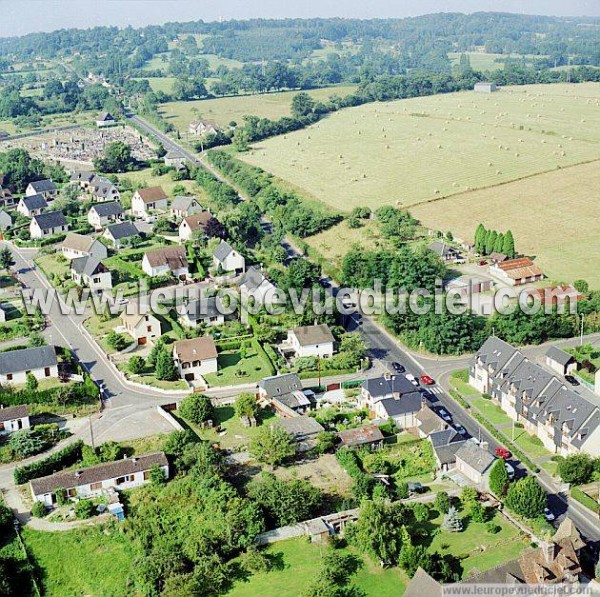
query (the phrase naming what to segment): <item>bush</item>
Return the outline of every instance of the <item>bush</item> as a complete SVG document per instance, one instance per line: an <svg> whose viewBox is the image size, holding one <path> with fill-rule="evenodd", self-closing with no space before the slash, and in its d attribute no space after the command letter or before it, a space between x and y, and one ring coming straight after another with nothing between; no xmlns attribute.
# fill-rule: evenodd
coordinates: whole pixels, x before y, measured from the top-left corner
<svg viewBox="0 0 600 597"><path fill-rule="evenodd" d="M181 401L178 407L179 412L182 417L197 425L201 425L214 417L214 410L210 398L201 394L192 394Z"/></svg>
<svg viewBox="0 0 600 597"><path fill-rule="evenodd" d="M128 364L128 368L129 372L135 375L138 375L144 372L145 366L145 361L142 357L138 355L133 355L129 360Z"/></svg>
<svg viewBox="0 0 600 597"><path fill-rule="evenodd" d="M31 514L35 517L38 518L42 518L46 516L47 512L45 504L39 501L36 501L33 505L31 510Z"/></svg>
<svg viewBox="0 0 600 597"><path fill-rule="evenodd" d="M583 484L589 482L592 476L594 469L594 464L590 456L582 453L583 454L576 454L563 458L558 464L557 470L562 480L566 483L571 483L577 485Z"/></svg>
<svg viewBox="0 0 600 597"><path fill-rule="evenodd" d="M14 469L14 480L17 485L25 483L33 479L52 474L57 470L61 470L78 462L82 456L83 440L78 440L46 458L18 468Z"/></svg>
<svg viewBox="0 0 600 597"><path fill-rule="evenodd" d="M13 520L13 515L11 509L4 505L5 504L0 504L0 530L8 527L12 524Z"/></svg>
<svg viewBox="0 0 600 597"><path fill-rule="evenodd" d="M74 509L76 517L80 519L86 519L91 517L96 513L96 508L93 502L84 499L77 502L75 505Z"/></svg>
<svg viewBox="0 0 600 597"><path fill-rule="evenodd" d="M486 528L487 532L491 534L496 534L500 532L501 531L501 527L496 522L492 521L491 521L487 523Z"/></svg>

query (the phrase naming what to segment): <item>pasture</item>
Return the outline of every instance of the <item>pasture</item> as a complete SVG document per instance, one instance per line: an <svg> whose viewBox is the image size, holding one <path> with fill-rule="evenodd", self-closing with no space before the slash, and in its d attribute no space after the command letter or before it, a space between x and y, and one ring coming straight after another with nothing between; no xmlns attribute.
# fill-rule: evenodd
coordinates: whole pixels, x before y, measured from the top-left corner
<svg viewBox="0 0 600 597"><path fill-rule="evenodd" d="M600 289L600 223L598 199L598 190L600 186L600 161L555 171L507 184L419 205L411 209L411 213L425 225L451 231L459 238L472 239L478 222L500 230L511 229L515 238L517 250L534 257L551 281L571 282L579 278L587 279L593 289Z"/></svg>
<svg viewBox="0 0 600 597"><path fill-rule="evenodd" d="M161 105L159 109L163 117L179 130L187 133L189 124L192 120L200 118L213 121L226 128L232 120L242 124L244 115L253 115L273 119L277 119L291 114L290 109L292 98L298 91L276 92L278 93L259 94L182 102L173 102ZM342 96L347 95L355 90L355 86L340 86L317 89L308 91L311 96L317 100L326 100L332 95L336 94Z"/></svg>

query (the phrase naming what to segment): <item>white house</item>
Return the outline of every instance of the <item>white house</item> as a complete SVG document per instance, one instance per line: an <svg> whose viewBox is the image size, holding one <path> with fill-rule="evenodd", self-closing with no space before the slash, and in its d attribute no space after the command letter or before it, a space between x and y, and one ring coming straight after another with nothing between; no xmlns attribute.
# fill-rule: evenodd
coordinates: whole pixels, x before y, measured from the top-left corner
<svg viewBox="0 0 600 597"><path fill-rule="evenodd" d="M150 481L152 470L158 467L162 470L165 478L169 478L169 466L167 458L163 452L156 452L131 457L86 468L66 470L30 481L30 487L33 500L51 506L56 503L56 492L64 490L68 498L91 498L102 494L110 489L122 490L131 489L145 484Z"/></svg>
<svg viewBox="0 0 600 597"><path fill-rule="evenodd" d="M109 201L93 205L88 212L88 223L98 231L105 227L108 223L114 223L122 219L124 211L120 203L113 201Z"/></svg>
<svg viewBox="0 0 600 597"><path fill-rule="evenodd" d="M17 212L18 212L26 217L32 217L40 214L48 208L48 204L43 195L39 194L22 197L17 205Z"/></svg>
<svg viewBox="0 0 600 597"><path fill-rule="evenodd" d="M68 223L62 212L48 212L34 216L31 221L29 231L32 239L38 239L66 232L68 231Z"/></svg>
<svg viewBox="0 0 600 597"><path fill-rule="evenodd" d="M88 188L91 193L94 200L98 202L111 201L118 201L120 198L120 194L118 188L109 180L105 178L96 176Z"/></svg>
<svg viewBox="0 0 600 597"><path fill-rule="evenodd" d="M173 353L174 362L179 372L180 377L190 382L201 379L203 375L217 372L218 368L218 356L216 347L212 338L208 337L201 337L188 340L182 340L175 343Z"/></svg>
<svg viewBox="0 0 600 597"><path fill-rule="evenodd" d="M218 245L213 253L213 263L217 268L221 268L222 272L230 272L243 273L245 270L245 258L225 241L221 240L220 244Z"/></svg>
<svg viewBox="0 0 600 597"><path fill-rule="evenodd" d="M184 166L186 162L186 158L180 151L176 150L171 150L166 153L164 157L164 161L165 165L173 167L179 169Z"/></svg>
<svg viewBox="0 0 600 597"><path fill-rule="evenodd" d="M218 297L209 297L191 301L180 309L179 321L186 327L191 328L195 328L202 324L209 327L221 325L225 322L224 310Z"/></svg>
<svg viewBox="0 0 600 597"><path fill-rule="evenodd" d="M70 182L78 183L80 187L84 191L88 189L95 179L97 175L90 171L73 171L70 176Z"/></svg>
<svg viewBox="0 0 600 597"><path fill-rule="evenodd" d="M68 233L65 239L60 245L60 250L66 259L71 260L82 257L86 257L93 256L100 260L107 258L108 252L105 245L90 236L73 233Z"/></svg>
<svg viewBox="0 0 600 597"><path fill-rule="evenodd" d="M58 377L58 364L55 350L53 346L43 346L9 351L0 354L0 383L4 383L21 384L26 382L27 373L30 373L38 379L54 377Z"/></svg>
<svg viewBox="0 0 600 597"><path fill-rule="evenodd" d="M114 117L108 112L103 112L105 113L100 114L96 121L97 128L103 128L110 127L116 125L116 121Z"/></svg>
<svg viewBox="0 0 600 597"><path fill-rule="evenodd" d="M198 136L202 137L206 136L210 134L216 134L219 132L219 128L216 124L209 121L192 121L189 126L189 133Z"/></svg>
<svg viewBox="0 0 600 597"><path fill-rule="evenodd" d="M25 193L26 196L32 196L38 194L42 194L47 201L51 201L56 198L58 194L58 190L56 186L51 179L45 179L44 180L34 181L28 184Z"/></svg>
<svg viewBox="0 0 600 597"><path fill-rule="evenodd" d="M541 280L545 277L543 272L529 257L523 257L495 263L489 267L489 273L499 279L506 284L510 286L517 286L536 282Z"/></svg>
<svg viewBox="0 0 600 597"><path fill-rule="evenodd" d="M190 241L194 235L194 234L205 229L208 223L212 218L210 211L204 211L199 213L184 217L179 227L179 238L180 242Z"/></svg>
<svg viewBox="0 0 600 597"><path fill-rule="evenodd" d="M188 263L185 248L181 246L169 246L153 250L145 253L142 262L142 269L148 276L153 277L161 275L170 274L179 279L185 279L189 276Z"/></svg>
<svg viewBox="0 0 600 597"><path fill-rule="evenodd" d="M176 196L171 203L170 210L171 215L176 218L183 218L203 211L202 207L198 202L196 198L192 196Z"/></svg>
<svg viewBox="0 0 600 597"><path fill-rule="evenodd" d="M78 257L72 260L70 268L72 281L81 286L86 286L95 291L100 291L112 289L112 276L110 270L104 265L100 259L93 255Z"/></svg>
<svg viewBox="0 0 600 597"><path fill-rule="evenodd" d="M5 211L2 209L0 209L0 230L6 230L12 227L12 219L10 215Z"/></svg>
<svg viewBox="0 0 600 597"><path fill-rule="evenodd" d="M162 333L160 321L151 313L142 314L138 313L128 313L126 309L121 315L123 326L129 335L136 341L138 345L145 345L150 340L154 340L160 337Z"/></svg>
<svg viewBox="0 0 600 597"><path fill-rule="evenodd" d="M0 404L0 435L5 435L17 431L30 428L30 421L27 406L23 405L6 407Z"/></svg>
<svg viewBox="0 0 600 597"><path fill-rule="evenodd" d="M481 490L488 490L489 473L492 466L495 461L495 457L484 448L470 441L464 441L456 453L456 470L474 484Z"/></svg>
<svg viewBox="0 0 600 597"><path fill-rule="evenodd" d="M330 358L334 353L334 337L326 324L305 326L298 327L288 331L287 342L282 346L289 347L293 350L296 357L313 357Z"/></svg>
<svg viewBox="0 0 600 597"><path fill-rule="evenodd" d="M132 198L131 207L131 211L134 216L142 218L147 218L153 211L166 210L168 207L168 197L160 186L148 188L142 189L135 192Z"/></svg>
<svg viewBox="0 0 600 597"><path fill-rule="evenodd" d="M262 273L254 267L250 267L246 272L238 284L240 289L241 294L247 297L252 297L257 304L265 305L274 303L277 296L277 290L276 286L266 279Z"/></svg>
<svg viewBox="0 0 600 597"><path fill-rule="evenodd" d="M137 228L132 222L126 221L124 222L116 223L107 227L103 233L103 237L111 242L115 248L119 248L123 244L134 237L141 237Z"/></svg>

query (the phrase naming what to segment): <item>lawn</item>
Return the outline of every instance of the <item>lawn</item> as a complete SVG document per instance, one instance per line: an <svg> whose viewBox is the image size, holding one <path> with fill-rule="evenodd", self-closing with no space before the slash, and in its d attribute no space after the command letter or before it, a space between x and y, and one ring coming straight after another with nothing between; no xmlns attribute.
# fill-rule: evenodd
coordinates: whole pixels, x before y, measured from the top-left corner
<svg viewBox="0 0 600 597"><path fill-rule="evenodd" d="M68 263L60 253L51 253L53 254L41 255L35 259L35 262L49 280L52 276L57 276L61 278L65 277L69 277L69 267Z"/></svg>
<svg viewBox="0 0 600 597"><path fill-rule="evenodd" d="M238 581L227 595L231 597L261 597L265 595L284 595L288 597L297 597L304 594L307 585L319 569L321 556L326 547L322 545L309 543L305 538L280 542L268 547L265 551L281 565L269 572L252 575L247 582ZM362 567L352 578L352 584L363 590L368 597L396 597L402 593L408 581L406 574L397 568L384 569L362 557L364 563Z"/></svg>
<svg viewBox="0 0 600 597"><path fill-rule="evenodd" d="M516 54L499 54L479 52L464 52L469 58L471 67L477 71L487 71L500 70L504 69L504 61L509 59L521 61L524 57L530 66L533 62L533 57ZM461 53L449 52L448 57L450 58L452 65L459 64ZM541 59L541 56L536 57Z"/></svg>
<svg viewBox="0 0 600 597"><path fill-rule="evenodd" d="M92 595L96 597L126 597L133 593L129 580L131 574L133 555L127 540L118 531L105 529L99 525L71 531L54 533L35 531L28 528L23 529L23 538L29 551L41 573L41 580L44 596L53 597Z"/></svg>
<svg viewBox="0 0 600 597"><path fill-rule="evenodd" d="M173 77L146 77L153 92L161 91L165 93L169 94L171 93L173 84L177 79ZM137 78L134 80L141 80L141 78Z"/></svg>
<svg viewBox="0 0 600 597"><path fill-rule="evenodd" d="M517 428L515 431L515 436L514 443L528 456L533 459L545 458L550 458L553 454L543 446L542 442L537 437L532 436L522 429ZM512 438L511 432L507 431L507 435Z"/></svg>
<svg viewBox="0 0 600 597"><path fill-rule="evenodd" d="M269 363L256 350L252 345L247 349L246 358L242 359L239 350L224 351L218 354L218 358L219 372L208 374L204 376L205 380L212 386L225 386L256 382L265 377L272 375L272 371ZM243 375L237 374L243 371Z"/></svg>
<svg viewBox="0 0 600 597"><path fill-rule="evenodd" d="M480 396L474 396L468 399L468 402L480 412L491 423L495 425L509 425L512 423L512 419L506 415L499 405L493 403L490 399L486 399Z"/></svg>
<svg viewBox="0 0 600 597"><path fill-rule="evenodd" d="M160 176L153 175L151 167L137 171L119 174L119 179L131 181L135 188L144 188L148 187L161 186L168 196L173 196L175 187L182 184L185 189L185 192L191 195L195 195L200 197L200 191L194 181L173 181L170 173Z"/></svg>
<svg viewBox="0 0 600 597"><path fill-rule="evenodd" d="M223 127L227 127L231 121L242 123L244 115L254 115L265 118L276 119L291 115L290 110L292 98L298 91L287 91L274 93L249 95L183 102L172 102L164 104L160 107L161 114L176 128L187 135L189 123L193 120L200 118L214 121ZM314 98L321 101L326 100L333 94L343 96L347 95L355 90L355 86L340 86L311 90L307 92Z"/></svg>

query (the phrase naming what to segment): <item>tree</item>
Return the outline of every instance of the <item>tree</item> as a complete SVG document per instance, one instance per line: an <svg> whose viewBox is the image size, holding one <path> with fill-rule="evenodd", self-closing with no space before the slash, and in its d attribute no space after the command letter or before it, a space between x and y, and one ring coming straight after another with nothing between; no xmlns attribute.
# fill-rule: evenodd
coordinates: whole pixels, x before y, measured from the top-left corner
<svg viewBox="0 0 600 597"><path fill-rule="evenodd" d="M490 472L489 485L491 491L497 496L501 498L505 496L509 485L509 480L508 473L506 469L505 463L502 459L498 459L494 464Z"/></svg>
<svg viewBox="0 0 600 597"><path fill-rule="evenodd" d="M106 145L105 149L104 158L99 158L94 160L94 166L96 170L107 173L122 173L132 169L136 163L135 157L133 159L131 146L121 141L116 141Z"/></svg>
<svg viewBox="0 0 600 597"><path fill-rule="evenodd" d="M448 493L444 491L439 491L436 495L434 503L436 510L441 514L446 514L449 510L451 503Z"/></svg>
<svg viewBox="0 0 600 597"><path fill-rule="evenodd" d="M512 232L509 230L505 233L503 242L502 253L506 255L511 258L514 258L516 254L515 248L515 244Z"/></svg>
<svg viewBox="0 0 600 597"><path fill-rule="evenodd" d="M94 504L89 500L83 499L78 501L75 505L74 509L76 517L80 519L84 519L89 518L94 515L96 509Z"/></svg>
<svg viewBox="0 0 600 597"><path fill-rule="evenodd" d="M469 486L465 486L462 491L460 496L461 502L463 506L472 505L477 501L478 497L478 491L474 488Z"/></svg>
<svg viewBox="0 0 600 597"><path fill-rule="evenodd" d="M35 501L33 505L31 511L32 515L37 518L42 518L46 516L47 512L46 507L44 503L39 501Z"/></svg>
<svg viewBox="0 0 600 597"><path fill-rule="evenodd" d="M248 151L249 147L250 139L249 134L245 127L237 127L234 132L232 144L236 151L240 152L244 152Z"/></svg>
<svg viewBox="0 0 600 597"><path fill-rule="evenodd" d="M174 381L178 376L178 372L173 360L172 356L169 350L163 345L161 349L156 356L156 361L155 370L157 379L167 381Z"/></svg>
<svg viewBox="0 0 600 597"><path fill-rule="evenodd" d="M42 435L37 433L32 429L18 431L10 434L8 441L8 444L11 450L20 457L23 458L36 454L44 450L45 446L45 441Z"/></svg>
<svg viewBox="0 0 600 597"><path fill-rule="evenodd" d="M182 417L197 425L201 425L214 417L214 410L210 398L202 394L191 394L191 395L182 400L178 407L178 409Z"/></svg>
<svg viewBox="0 0 600 597"><path fill-rule="evenodd" d="M259 409L258 403L254 395L250 393L241 393L237 398L235 402L235 412L238 417L256 417Z"/></svg>
<svg viewBox="0 0 600 597"><path fill-rule="evenodd" d="M106 339L107 344L116 351L120 351L124 349L128 344L128 342L124 335L116 332L115 330L111 330L107 336Z"/></svg>
<svg viewBox="0 0 600 597"><path fill-rule="evenodd" d="M7 270L7 272L14 262L11 250L7 247L3 247L0 251L0 269Z"/></svg>
<svg viewBox="0 0 600 597"><path fill-rule="evenodd" d="M250 454L260 462L274 466L280 464L287 459L292 457L295 453L295 447L291 435L279 426L274 425L270 425L259 428L258 432L250 444Z"/></svg>
<svg viewBox="0 0 600 597"><path fill-rule="evenodd" d="M30 392L35 392L38 388L39 383L37 379L33 374L29 372L29 373L26 374L26 378L25 389Z"/></svg>
<svg viewBox="0 0 600 597"><path fill-rule="evenodd" d="M487 231L481 222L476 229L475 238L475 249L478 253L483 254L485 253L485 240Z"/></svg>
<svg viewBox="0 0 600 597"><path fill-rule="evenodd" d="M474 522L482 523L486 521L487 515L486 509L480 502L476 501L471 505L470 514L470 519Z"/></svg>
<svg viewBox="0 0 600 597"><path fill-rule="evenodd" d="M13 515L12 510L3 504L0 504L0 530L6 529L12 525L13 521Z"/></svg>
<svg viewBox="0 0 600 597"><path fill-rule="evenodd" d="M420 502L417 502L412 505L413 513L416 521L420 523L428 521L430 517L430 509L428 505Z"/></svg>
<svg viewBox="0 0 600 597"><path fill-rule="evenodd" d="M135 375L139 375L144 371L145 367L145 362L144 358L138 355L133 355L129 360L128 364L128 368L129 372Z"/></svg>
<svg viewBox="0 0 600 597"><path fill-rule="evenodd" d="M159 487L165 484L166 480L164 472L162 468L158 465L154 465L150 471L150 478L151 484L155 486L155 487Z"/></svg>
<svg viewBox="0 0 600 597"><path fill-rule="evenodd" d="M336 444L336 433L329 431L322 431L317 435L317 439L316 450L319 454L323 454L334 451Z"/></svg>
<svg viewBox="0 0 600 597"><path fill-rule="evenodd" d="M404 543L399 558L399 566L411 577L414 575L419 567L426 569L429 567L428 563L430 556L425 546L421 545L413 545L410 543Z"/></svg>
<svg viewBox="0 0 600 597"><path fill-rule="evenodd" d="M507 494L505 502L510 509L517 514L526 518L533 519L543 514L543 510L547 505L547 496L544 490L533 476L527 476L510 485Z"/></svg>
<svg viewBox="0 0 600 597"><path fill-rule="evenodd" d="M441 527L443 529L450 532L461 532L463 529L463 525L462 521L459 516L458 510L454 506L450 506L447 513L444 518Z"/></svg>
<svg viewBox="0 0 600 597"><path fill-rule="evenodd" d="M45 338L41 333L37 332L32 332L29 339L29 343L31 347L39 347L46 346L47 342Z"/></svg>
<svg viewBox="0 0 600 597"><path fill-rule="evenodd" d="M291 110L294 117L298 118L303 117L309 115L313 111L315 104L314 100L308 93L304 92L300 92L292 98Z"/></svg>
<svg viewBox="0 0 600 597"><path fill-rule="evenodd" d="M589 291L589 284L586 280L582 279L578 279L574 281L573 285L576 290L580 293L583 294L587 294Z"/></svg>
<svg viewBox="0 0 600 597"><path fill-rule="evenodd" d="M326 552L321 559L321 567L313 581L309 583L307 589L302 593L302 597L339 597L348 596L359 597L362 593L358 593L355 587L349 585L351 576L362 566L362 561L352 554L337 551L332 549Z"/></svg>
<svg viewBox="0 0 600 597"><path fill-rule="evenodd" d="M582 453L568 456L560 460L558 464L558 473L564 482L579 485L588 482L592 475L594 468L593 461L589 455Z"/></svg>

